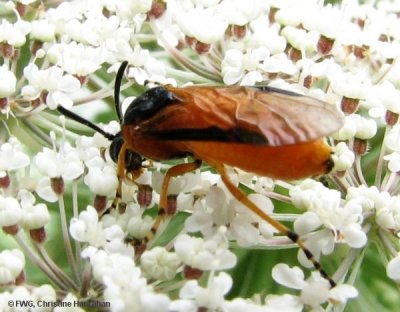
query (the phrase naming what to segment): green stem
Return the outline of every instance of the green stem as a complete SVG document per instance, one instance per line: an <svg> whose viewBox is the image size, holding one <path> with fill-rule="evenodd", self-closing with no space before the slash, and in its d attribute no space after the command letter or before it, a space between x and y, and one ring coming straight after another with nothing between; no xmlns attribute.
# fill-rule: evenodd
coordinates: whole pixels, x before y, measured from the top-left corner
<svg viewBox="0 0 400 312"><path fill-rule="evenodd" d="M68 260L73 272L75 279L75 280L79 280L79 273L74 256L72 249L71 242L69 235L68 227L65 210L65 206L63 196L59 195L58 198L60 214L63 239L64 244Z"/></svg>

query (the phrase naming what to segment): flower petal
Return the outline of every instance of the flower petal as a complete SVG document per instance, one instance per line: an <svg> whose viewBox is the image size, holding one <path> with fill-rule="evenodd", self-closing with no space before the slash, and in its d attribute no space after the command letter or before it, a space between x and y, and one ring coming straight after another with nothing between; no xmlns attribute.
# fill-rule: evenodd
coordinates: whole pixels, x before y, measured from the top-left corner
<svg viewBox="0 0 400 312"><path fill-rule="evenodd" d="M301 289L307 284L304 280L304 274L302 270L300 268L296 267L291 268L286 264L282 263L278 263L280 264L275 265L272 271L272 276L275 281L287 287L297 289Z"/></svg>

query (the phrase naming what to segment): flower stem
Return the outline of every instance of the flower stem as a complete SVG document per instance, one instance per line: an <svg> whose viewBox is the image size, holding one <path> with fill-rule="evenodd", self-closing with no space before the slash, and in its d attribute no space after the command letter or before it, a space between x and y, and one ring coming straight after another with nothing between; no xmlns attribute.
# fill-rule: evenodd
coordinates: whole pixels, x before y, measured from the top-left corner
<svg viewBox="0 0 400 312"><path fill-rule="evenodd" d="M59 207L60 211L61 224L64 244L69 264L70 264L74 275L76 280L79 280L79 273L74 256L72 250L70 238L69 236L67 220L66 218L65 207L63 196L58 196Z"/></svg>
<svg viewBox="0 0 400 312"><path fill-rule="evenodd" d="M50 280L61 289L66 290L68 289L67 285L47 266L45 262L42 261L35 252L31 249L23 238L22 238L20 233L17 233L17 235L14 235L14 238L23 252L39 269L43 271Z"/></svg>
<svg viewBox="0 0 400 312"><path fill-rule="evenodd" d="M65 284L70 288L77 290L78 288L77 284L67 275L59 268L49 256L45 248L43 248L43 245L36 243L35 245L36 249L41 257L47 265L49 269L51 269L54 274L58 276L63 282Z"/></svg>
<svg viewBox="0 0 400 312"><path fill-rule="evenodd" d="M77 219L79 214L78 197L78 182L75 180L73 180L72 185L72 196L73 216ZM77 269L80 273L82 270L81 246L80 242L76 241L75 244L75 257L77 264ZM81 282L81 277L79 274L79 279Z"/></svg>
<svg viewBox="0 0 400 312"><path fill-rule="evenodd" d="M382 144L381 147L377 165L376 168L375 174L375 178L374 185L378 187L378 189L380 189L381 183L382 174L383 170L384 160L383 158L386 152L385 144ZM389 133L390 127L387 126L385 129L384 138L383 136L382 142L384 142L387 135Z"/></svg>

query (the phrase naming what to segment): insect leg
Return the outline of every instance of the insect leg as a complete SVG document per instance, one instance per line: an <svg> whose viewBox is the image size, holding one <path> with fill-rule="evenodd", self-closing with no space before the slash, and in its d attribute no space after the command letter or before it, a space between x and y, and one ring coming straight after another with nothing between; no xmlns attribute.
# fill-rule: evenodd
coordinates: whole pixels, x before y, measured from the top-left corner
<svg viewBox="0 0 400 312"><path fill-rule="evenodd" d="M332 288L336 286L336 282L331 278L321 266L321 265L315 258L312 253L304 244L300 239L298 234L291 230L281 223L270 216L261 209L250 200L248 198L241 190L232 183L229 177L223 164L217 163L212 165L217 171L220 175L225 185L233 196L240 202L247 207L265 221L274 227L274 228L297 244L305 254L308 260L312 263L314 267L321 275L324 278L329 282Z"/></svg>
<svg viewBox="0 0 400 312"><path fill-rule="evenodd" d="M125 175L125 156L127 148L126 143L123 143L119 152L118 157L117 169L118 185L116 192L116 195L112 203L112 207L113 209L117 208L121 200L122 196L122 182Z"/></svg>
<svg viewBox="0 0 400 312"><path fill-rule="evenodd" d="M163 181L161 190L160 197L159 209L157 217L154 223L148 236L144 239L146 242L150 240L154 236L158 229L165 216L167 204L168 193L168 188L171 178L182 175L195 170L201 166L201 160L195 159L193 162L189 163L180 164L170 168L167 171Z"/></svg>

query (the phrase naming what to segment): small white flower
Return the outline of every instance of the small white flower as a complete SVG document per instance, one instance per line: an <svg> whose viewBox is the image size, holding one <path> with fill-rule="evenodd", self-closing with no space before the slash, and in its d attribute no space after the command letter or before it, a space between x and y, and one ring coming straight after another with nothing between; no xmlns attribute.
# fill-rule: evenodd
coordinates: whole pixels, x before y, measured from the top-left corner
<svg viewBox="0 0 400 312"><path fill-rule="evenodd" d="M174 245L176 254L188 266L202 270L221 270L231 268L236 264L236 257L228 248L228 243L221 232L214 235L214 236L206 240L198 237L192 237L186 234L180 235L176 240Z"/></svg>
<svg viewBox="0 0 400 312"><path fill-rule="evenodd" d="M90 167L95 166L100 167L104 165L104 160L101 154L100 149L109 147L111 142L101 134L96 132L92 137L86 136L79 136L75 142L77 151L78 151L80 159L84 162L86 166ZM118 129L116 132L110 131L111 126L103 129L109 133L114 134L119 131L120 127L118 123ZM109 151L106 151L106 155L109 159Z"/></svg>
<svg viewBox="0 0 400 312"><path fill-rule="evenodd" d="M50 215L47 206L43 203L35 204L36 199L33 194L25 190L21 190L18 195L20 199L21 203L21 207L23 211L23 217L21 221L21 225L28 230L34 229L38 229L46 225L50 220Z"/></svg>
<svg viewBox="0 0 400 312"><path fill-rule="evenodd" d="M398 152L394 152L390 154L383 156L384 160L388 161L388 168L392 173L396 173L400 171L400 153Z"/></svg>
<svg viewBox="0 0 400 312"><path fill-rule="evenodd" d="M100 21L100 17L88 19L81 22L77 19L72 19L67 22L65 26L65 33L75 41L81 43L94 46L98 46L100 42L99 34L97 32L106 24L108 20L103 15Z"/></svg>
<svg viewBox="0 0 400 312"><path fill-rule="evenodd" d="M24 86L21 91L21 93L26 99L31 100L38 98L42 91L47 90L48 94L46 98L46 103L50 108L55 109L59 104L66 108L71 108L73 104L72 99L67 95L80 89L80 81L71 75L64 75L64 72L61 68L54 66L41 70L33 63L29 63L27 67L24 68L24 76L29 80L29 85Z"/></svg>
<svg viewBox="0 0 400 312"><path fill-rule="evenodd" d="M302 9L304 9L304 6L296 5L294 2L292 6L284 7L277 11L275 15L275 20L280 24L283 26L289 26L296 27L300 24L302 23L302 17L303 19L305 15L299 14Z"/></svg>
<svg viewBox="0 0 400 312"><path fill-rule="evenodd" d="M321 279L314 281L304 286L301 292L301 298L304 303L308 306L316 307L322 304L327 301L327 298L329 298L329 287L327 281L322 279Z"/></svg>
<svg viewBox="0 0 400 312"><path fill-rule="evenodd" d="M97 250L90 256L90 260L93 267L93 274L96 280L102 282L104 277L107 276L112 277L116 281L123 283L131 278L133 282L145 284L145 279L140 277L141 273L140 269L136 267L134 261L129 257L118 254L109 254L102 250Z"/></svg>
<svg viewBox="0 0 400 312"><path fill-rule="evenodd" d="M190 232L200 231L205 235L211 235L220 225L229 226L227 235L231 240L236 240L239 245L244 246L253 245L262 242L261 228L257 229L252 223L257 222L264 224L260 219L241 204L240 204L228 194L225 193L222 188L213 185L205 198L205 203L199 203L199 209L194 210L193 214L186 219L185 224L185 228ZM264 211L270 214L273 210L272 202L267 197L260 194L253 194L248 196L266 210Z"/></svg>
<svg viewBox="0 0 400 312"><path fill-rule="evenodd" d="M79 214L79 218L72 218L70 224L70 232L72 237L76 240L80 242L87 242L89 245L97 247L98 246L103 246L106 242L106 236L101 223L98 219L98 215L96 210L92 206L88 206L86 210L83 211Z"/></svg>
<svg viewBox="0 0 400 312"><path fill-rule="evenodd" d="M35 187L35 190L38 195L43 199L47 201L52 203L57 201L58 199L58 195L54 192L50 177L42 177L38 182Z"/></svg>
<svg viewBox="0 0 400 312"><path fill-rule="evenodd" d="M228 26L227 18L219 12L213 8L206 8L196 7L189 10L186 10L182 8L174 8L178 11L173 13L178 25L185 34L189 37L195 38L201 42L210 44L216 42L222 38ZM203 26L207 24L207 28Z"/></svg>
<svg viewBox="0 0 400 312"><path fill-rule="evenodd" d="M261 69L268 73L280 73L290 75L295 75L298 71L296 66L294 65L292 61L288 59L288 56L284 53L278 53L276 54L271 56L262 61L262 64L260 64L260 69ZM243 83L241 84L245 85L247 84Z"/></svg>
<svg viewBox="0 0 400 312"><path fill-rule="evenodd" d="M105 251L111 254L113 253L122 255L133 258L135 256L134 247L130 244L125 241L126 235L120 226L116 224L110 225L112 226L106 227L103 223L105 237L107 242L103 245Z"/></svg>
<svg viewBox="0 0 400 312"><path fill-rule="evenodd" d="M348 115L350 116L346 116L344 120L344 124L341 129L331 135L332 137L333 138L337 140L344 141L354 138L355 134L356 134L357 128L356 124L353 119L352 115Z"/></svg>
<svg viewBox="0 0 400 312"><path fill-rule="evenodd" d="M97 47L87 46L73 41L69 43L61 43L52 45L48 51L47 54L51 62L61 67L65 71L72 75L83 77L94 72L100 68L103 63L107 60L109 52L103 46Z"/></svg>
<svg viewBox="0 0 400 312"><path fill-rule="evenodd" d="M138 45L135 45L133 51L129 50L127 51L128 53L124 58L133 66L129 68L128 77L134 78L136 82L140 85L144 85L145 81L160 81L161 77L166 77L166 71L165 64L155 58L151 55L149 50L143 49Z"/></svg>
<svg viewBox="0 0 400 312"><path fill-rule="evenodd" d="M16 86L16 79L15 74L11 71L10 71L6 65L7 64L3 64L3 66L0 66L0 98L4 98L9 96L13 94L15 92Z"/></svg>
<svg viewBox="0 0 400 312"><path fill-rule="evenodd" d="M257 82L261 81L262 77L261 72L263 68L262 65L264 61L268 58L270 54L268 50L264 47L259 47L261 48L250 49L245 53L235 49L232 49L225 52L225 56L221 64L221 70L223 77L225 83L230 85L240 81L244 85L253 85Z"/></svg>
<svg viewBox="0 0 400 312"><path fill-rule="evenodd" d="M395 88L393 84L386 80L381 84L370 87L367 95L365 101L368 107L370 107L376 110L378 108L382 108L383 112L387 110L397 114L400 113L400 106L396 98L400 97L400 91Z"/></svg>
<svg viewBox="0 0 400 312"><path fill-rule="evenodd" d="M103 164L105 165L101 167L93 166L89 167L89 173L85 176L84 180L85 184L89 186L90 190L95 194L107 196L114 194L118 185L118 179L116 175L116 171L115 168L107 164Z"/></svg>
<svg viewBox="0 0 400 312"><path fill-rule="evenodd" d="M240 0L233 0L229 1L223 1L218 8L219 12L224 15L226 19L230 25L237 25L242 26L257 18L263 11L263 6L265 7L261 1L256 0L252 0L244 2Z"/></svg>
<svg viewBox="0 0 400 312"><path fill-rule="evenodd" d="M133 237L139 239L146 237L149 233L154 222L154 220L149 216L148 215L143 217L141 215L137 215L130 218L126 228L127 232Z"/></svg>
<svg viewBox="0 0 400 312"><path fill-rule="evenodd" d="M127 0L124 0L120 1L115 1L115 8L121 16L124 19L129 20L141 13L145 13L149 11L151 7L152 1L150 0L141 0L132 2L132 1Z"/></svg>
<svg viewBox="0 0 400 312"><path fill-rule="evenodd" d="M384 51L388 54L391 54L395 56L393 58L394 60L392 64L387 64L386 67L389 71L386 76L387 78L384 80L388 80L398 88L399 87L398 83L400 74L399 71L400 62L398 62L397 57L399 54L399 52L396 48L395 52L394 49L387 49ZM383 42L378 42L381 43ZM393 47L392 45L391 48Z"/></svg>
<svg viewBox="0 0 400 312"><path fill-rule="evenodd" d="M319 38L319 34L316 32L307 32L306 30L302 29L295 28L291 26L287 26L282 29L281 34L287 41L290 45L300 51L310 52L314 52L316 48L317 42Z"/></svg>
<svg viewBox="0 0 400 312"><path fill-rule="evenodd" d="M19 249L13 249L11 250L5 250L0 253L0 285L6 285L15 282L15 280L21 273L24 268L25 264L25 260L24 255Z"/></svg>
<svg viewBox="0 0 400 312"><path fill-rule="evenodd" d="M357 289L350 285L343 284L337 286L333 288L329 291L329 297L330 301L334 304L342 305L346 303L348 299L355 298L359 295Z"/></svg>
<svg viewBox="0 0 400 312"><path fill-rule="evenodd" d="M332 147L333 153L332 158L335 164L335 170L340 171L345 171L350 168L353 164L355 159L354 151L353 153L349 148L346 143L342 142L340 142L340 143Z"/></svg>
<svg viewBox="0 0 400 312"><path fill-rule="evenodd" d="M190 190L197 185L200 181L200 175L198 174L189 172L181 176L176 177L172 178L168 186L167 194L172 194L176 195L177 194L186 192ZM160 194L165 175L159 171L154 171L151 176L152 186L155 192Z"/></svg>
<svg viewBox="0 0 400 312"><path fill-rule="evenodd" d="M59 6L46 10L45 15L44 13L44 18L49 21L50 24L55 25L56 29L56 34L62 35L64 33L65 27L66 22L72 19L81 17L81 12L79 11L79 7L76 2L73 4L70 2L62 2Z"/></svg>
<svg viewBox="0 0 400 312"><path fill-rule="evenodd" d="M400 153L400 125L395 125L390 129L388 134L385 136L384 143L390 152L396 152Z"/></svg>
<svg viewBox="0 0 400 312"><path fill-rule="evenodd" d="M105 285L104 294L104 300L110 302L113 311L132 311L136 312L143 311L158 312L167 312L169 309L169 298L165 295L155 293L151 287L147 285L146 280L141 275L140 269L136 267L132 257L116 254L109 254L102 250L94 251L90 255L90 259L93 269L93 274L96 280Z"/></svg>
<svg viewBox="0 0 400 312"><path fill-rule="evenodd" d="M279 283L287 287L293 288L301 291L299 298L301 300L303 307L311 307L315 309L320 308L320 305L328 301L334 304L344 304L348 299L356 297L358 294L357 290L353 287L345 284L336 286L334 288L330 288L329 282L318 274L320 273L314 272L306 281L304 278L303 272L297 267L290 268L288 265L282 263L275 265L272 271L272 278Z"/></svg>
<svg viewBox="0 0 400 312"><path fill-rule="evenodd" d="M235 83L239 81L243 75L242 64L243 57L244 57L242 52L238 50L233 50L233 49L225 52L224 59L221 64L222 72L225 85L226 84L230 85Z"/></svg>
<svg viewBox="0 0 400 312"><path fill-rule="evenodd" d="M287 287L290 287L296 289L301 289L307 284L304 280L304 274L302 270L300 268L296 267L291 268L286 264L281 263L276 265L275 265L272 271L272 276L276 282Z"/></svg>
<svg viewBox="0 0 400 312"><path fill-rule="evenodd" d="M250 27L252 31L252 35L247 38L248 43L244 46L254 48L264 47L268 49L272 55L278 54L284 52L287 44L286 39L279 34L280 28L278 27L271 27L267 28L265 27L269 22L267 15L261 15L260 17L254 20L250 23Z"/></svg>
<svg viewBox="0 0 400 312"><path fill-rule="evenodd" d="M368 41L367 37L368 35L364 32L360 28L357 24L347 23L344 28L345 28L345 31L339 32L336 37L337 41L346 46L355 46L359 47L369 44L365 41Z"/></svg>
<svg viewBox="0 0 400 312"><path fill-rule="evenodd" d="M22 212L20 204L15 198L11 197L4 197L0 194L0 225L1 227L15 225L19 223L23 216L23 212Z"/></svg>
<svg viewBox="0 0 400 312"><path fill-rule="evenodd" d="M363 80L364 77L359 77L353 74L349 73L341 73L335 72L335 74L329 76L333 91L336 93L351 99L365 99L367 92L371 89L371 85Z"/></svg>
<svg viewBox="0 0 400 312"><path fill-rule="evenodd" d="M293 188L290 193L293 202L296 206L308 209L310 213L304 214L297 218L294 224L295 230L303 234L314 230L321 225L325 225L331 232L324 230L317 231L307 239L307 245L317 258L321 251L325 254L329 253L333 251L334 241L345 243L355 248L359 248L365 245L367 241L367 237L361 226L363 219L361 202L354 200L348 200L345 205L341 204L340 192L323 187L320 183L305 180L299 185ZM299 259L302 263L308 266L310 265L301 252L299 252Z"/></svg>
<svg viewBox="0 0 400 312"><path fill-rule="evenodd" d="M184 186L187 193L179 192L177 199L177 209L181 211L198 211L198 209L202 209L204 202L204 198L210 190L212 185L216 184L220 177L219 175L207 171L203 172L197 172L187 176L190 177L190 181L185 182ZM155 182L154 180L153 184L154 186Z"/></svg>
<svg viewBox="0 0 400 312"><path fill-rule="evenodd" d="M157 312L165 312L169 311L169 306L170 302L168 297L163 294L158 294L152 291L151 288L143 283L136 283L138 282L131 283L127 281L125 284L120 283L109 275L108 275L103 278L103 282L105 286L104 293L104 297L105 301L109 302L113 311L127 311L138 312L142 311Z"/></svg>
<svg viewBox="0 0 400 312"><path fill-rule="evenodd" d="M312 63L308 64L310 68L309 67L310 74L314 77L332 77L340 74L341 73L341 69L340 64L336 63L334 59L328 58L329 59L324 59L323 61L315 63L316 62L310 62ZM302 60L299 62L303 62L307 60Z"/></svg>
<svg viewBox="0 0 400 312"><path fill-rule="evenodd" d="M6 19L2 19L0 26L0 42L6 42L10 45L17 47L20 47L25 44L26 40L26 35L31 31L31 24L19 18L14 24L9 23Z"/></svg>
<svg viewBox="0 0 400 312"><path fill-rule="evenodd" d="M385 192L380 192L376 186L368 187L364 185L360 185L359 187L351 187L347 189L346 202L354 201L358 201L356 202L361 205L364 212L370 212L375 209L379 209L385 207L389 204L391 197L389 193Z"/></svg>
<svg viewBox="0 0 400 312"><path fill-rule="evenodd" d="M212 311L215 311L221 309L224 303L224 297L228 292L232 285L232 279L226 272L221 272L217 275L211 274L209 278L207 283L207 287L204 288L200 286L197 280L188 281L181 289L179 293L180 298L186 301L192 301L196 304L194 306L198 308L202 307ZM193 310L197 310L196 308Z"/></svg>
<svg viewBox="0 0 400 312"><path fill-rule="evenodd" d="M321 34L326 37L331 38L335 38L340 32L338 26L337 28L339 22L341 26L344 23L340 23L342 20L342 14L341 10L337 7L329 6L325 6L321 7L315 3L311 2L312 4L305 7L302 12L304 13L302 23L303 27L309 31L315 31ZM336 23L331 22L336 20Z"/></svg>
<svg viewBox="0 0 400 312"><path fill-rule="evenodd" d="M400 230L400 196L392 196L385 206L377 206L376 217L376 221L378 225L387 230L397 232Z"/></svg>
<svg viewBox="0 0 400 312"><path fill-rule="evenodd" d="M30 159L25 153L20 150L21 146L17 139L12 137L7 142L2 144L0 148L0 171L10 171L19 169L24 168L29 165Z"/></svg>
<svg viewBox="0 0 400 312"><path fill-rule="evenodd" d="M400 255L397 255L397 256L391 259L387 265L386 270L387 276L392 279L395 280L400 280Z"/></svg>
<svg viewBox="0 0 400 312"><path fill-rule="evenodd" d="M275 182L273 179L266 177L257 177L255 182L254 185L254 191L260 194L264 195L268 195L269 192L273 191L275 186Z"/></svg>
<svg viewBox="0 0 400 312"><path fill-rule="evenodd" d="M289 194L291 197L294 206L301 209L307 209L309 205L309 201L310 201L315 197L315 193L324 191L324 188L322 184L314 180L310 179L306 179L298 186L294 187L290 192Z"/></svg>
<svg viewBox="0 0 400 312"><path fill-rule="evenodd" d="M159 247L154 248L146 251L142 254L141 259L141 266L144 272L148 274L151 277L157 280L170 280L174 278L181 263L177 255L172 252L168 252L165 248Z"/></svg>
<svg viewBox="0 0 400 312"><path fill-rule="evenodd" d="M43 42L51 42L55 40L55 25L48 23L50 22L46 19L43 19L39 20L35 20L31 22L32 29L30 33L31 40L32 39L34 39Z"/></svg>
<svg viewBox="0 0 400 312"><path fill-rule="evenodd" d="M353 114L348 117L352 119L356 126L356 130L355 137L362 140L366 140L371 138L376 135L377 129L377 125L375 121L371 119L365 118L360 115L356 114Z"/></svg>
<svg viewBox="0 0 400 312"><path fill-rule="evenodd" d="M79 154L77 150L66 143L64 143L58 152L54 150L45 147L42 152L40 152L36 155L34 160L36 165L41 173L51 178L61 177L66 180L72 180L76 179L83 174L84 169L82 161L80 159Z"/></svg>

